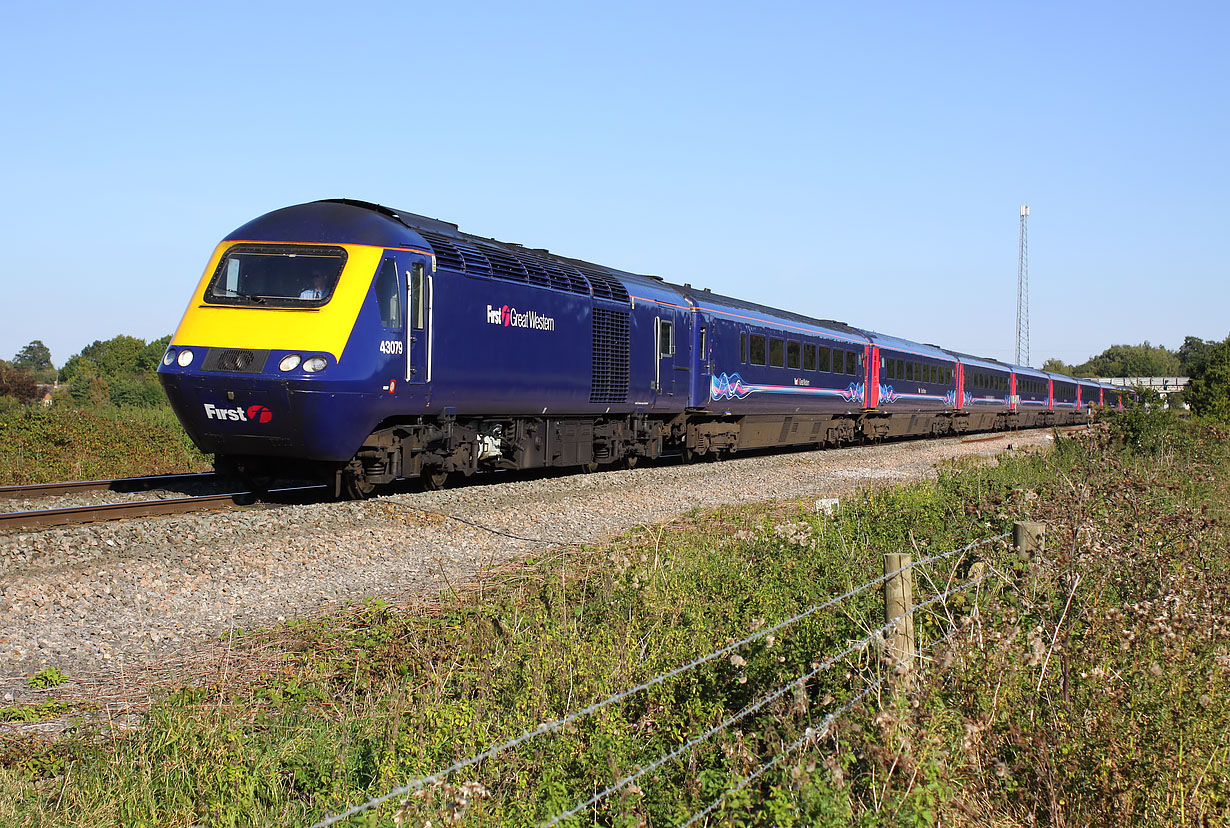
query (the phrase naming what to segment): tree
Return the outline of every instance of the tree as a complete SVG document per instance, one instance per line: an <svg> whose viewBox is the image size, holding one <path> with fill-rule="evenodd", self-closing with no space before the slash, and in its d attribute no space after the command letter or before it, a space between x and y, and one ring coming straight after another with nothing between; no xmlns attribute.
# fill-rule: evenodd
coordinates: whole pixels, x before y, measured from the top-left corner
<svg viewBox="0 0 1230 828"><path fill-rule="evenodd" d="M1075 368L1056 358L1050 358L1045 361L1042 366L1042 370L1072 376Z"/></svg>
<svg viewBox="0 0 1230 828"><path fill-rule="evenodd" d="M14 357L12 365L15 369L29 373L39 382L50 383L55 377L55 369L52 363L50 350L41 340L33 340L19 351Z"/></svg>
<svg viewBox="0 0 1230 828"><path fill-rule="evenodd" d="M1154 346L1147 341L1139 345L1112 345L1101 354L1074 368L1074 377L1144 377L1177 376L1180 366L1178 355L1163 346Z"/></svg>
<svg viewBox="0 0 1230 828"><path fill-rule="evenodd" d="M66 384L73 398L84 403L111 403L115 405L132 407L164 404L165 397L156 377L156 371L170 339L169 335L147 344L144 340L121 334L109 340L93 342L68 360L60 371L60 380Z"/></svg>
<svg viewBox="0 0 1230 828"><path fill-rule="evenodd" d="M1223 341L1216 343L1208 343L1202 359L1192 367L1191 385L1185 396L1186 400L1197 414L1225 422L1230 422L1230 337Z"/></svg>
<svg viewBox="0 0 1230 828"><path fill-rule="evenodd" d="M34 377L30 372L18 370L12 367L0 367L0 397L8 396L23 400L29 401L37 399L39 395Z"/></svg>
<svg viewBox="0 0 1230 828"><path fill-rule="evenodd" d="M60 381L71 381L79 374L92 368L95 373L103 377L110 377L141 370L139 362L142 353L147 346L144 340L125 335L120 335L105 341L96 341L87 346L78 354L70 358L60 370Z"/></svg>
<svg viewBox="0 0 1230 828"><path fill-rule="evenodd" d="M1192 336L1187 336L1178 351L1181 375L1190 377L1193 371L1206 357L1208 353L1217 343L1213 341L1206 341L1200 338Z"/></svg>

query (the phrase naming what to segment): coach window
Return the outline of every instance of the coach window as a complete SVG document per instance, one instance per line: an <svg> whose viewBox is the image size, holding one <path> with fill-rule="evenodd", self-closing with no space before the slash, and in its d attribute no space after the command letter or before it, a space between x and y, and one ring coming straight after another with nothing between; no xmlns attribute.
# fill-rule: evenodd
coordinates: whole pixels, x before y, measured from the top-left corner
<svg viewBox="0 0 1230 828"><path fill-rule="evenodd" d="M831 371L831 352L829 347L825 346L819 347L818 368L820 371L827 372Z"/></svg>
<svg viewBox="0 0 1230 828"><path fill-rule="evenodd" d="M895 379L895 360L888 359L884 361L885 377L887 379Z"/></svg>
<svg viewBox="0 0 1230 828"><path fill-rule="evenodd" d="M801 366L801 361L800 344L796 342L790 341L787 344L787 350L786 354L787 362L787 367L791 369L798 370Z"/></svg>
<svg viewBox="0 0 1230 828"><path fill-rule="evenodd" d="M785 349L783 340L775 338L770 338L769 343L769 364L773 367L784 367L784 359Z"/></svg>
<svg viewBox="0 0 1230 828"><path fill-rule="evenodd" d="M857 363L857 358L855 352L846 352L846 374L853 375L857 373L856 367Z"/></svg>
<svg viewBox="0 0 1230 828"><path fill-rule="evenodd" d="M385 259L378 272L374 289L382 326L386 328L397 329L402 328L401 293L398 283L396 262L392 259Z"/></svg>
<svg viewBox="0 0 1230 828"><path fill-rule="evenodd" d="M804 343L803 348L803 366L804 370L812 371L816 370L817 362L817 345Z"/></svg>
<svg viewBox="0 0 1230 828"><path fill-rule="evenodd" d="M672 322L664 320L660 322L659 333L659 350L661 358L674 354L673 331L673 327Z"/></svg>
<svg viewBox="0 0 1230 828"><path fill-rule="evenodd" d="M748 359L748 349L747 332L740 332L740 356L739 358L741 363L747 363Z"/></svg>
<svg viewBox="0 0 1230 828"><path fill-rule="evenodd" d="M766 361L766 338L761 335L751 335L750 340L750 363L754 365L765 365Z"/></svg>

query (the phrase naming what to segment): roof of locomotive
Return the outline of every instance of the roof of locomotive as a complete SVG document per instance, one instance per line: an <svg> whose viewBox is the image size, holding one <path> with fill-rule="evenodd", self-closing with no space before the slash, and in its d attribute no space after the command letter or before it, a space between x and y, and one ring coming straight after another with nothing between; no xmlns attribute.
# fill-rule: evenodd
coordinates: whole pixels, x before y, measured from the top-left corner
<svg viewBox="0 0 1230 828"><path fill-rule="evenodd" d="M462 232L455 224L369 202L347 199L327 199L274 210L234 230L226 239L318 243L349 243L385 247L409 247L431 252L436 258L437 267L469 275L525 282L624 302L629 301L627 288L634 286L640 291L665 292L678 299L659 277L632 273L582 260Z"/></svg>

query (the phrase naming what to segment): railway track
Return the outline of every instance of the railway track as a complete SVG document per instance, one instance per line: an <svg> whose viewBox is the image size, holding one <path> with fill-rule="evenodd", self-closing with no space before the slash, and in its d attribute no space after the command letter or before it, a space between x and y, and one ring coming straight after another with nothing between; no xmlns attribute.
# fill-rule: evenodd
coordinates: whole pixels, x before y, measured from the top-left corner
<svg viewBox="0 0 1230 828"><path fill-rule="evenodd" d="M173 497L28 510L0 513L0 530L27 527L36 528L134 518L172 515L200 511L241 508L266 507L271 505L304 502L328 493L329 486L316 485L281 488L262 492L242 490ZM171 487L200 486L218 482L223 479L212 473L204 473L109 480L77 481L0 487L0 499L27 499L89 491L142 492L161 490Z"/></svg>
<svg viewBox="0 0 1230 828"><path fill-rule="evenodd" d="M331 494L331 487L324 485L288 487L259 492L245 490L185 496L0 513L0 530L23 527L45 527L213 510L261 507L293 503L305 503ZM227 479L213 473L199 473L105 480L75 481L0 487L0 499L28 499L90 491L108 491L130 493L217 485ZM1006 431L988 435L962 439L963 443L989 441L1005 436ZM1067 426L1056 429L1064 434L1082 430L1087 426Z"/></svg>
<svg viewBox="0 0 1230 828"><path fill-rule="evenodd" d="M188 484L207 484L220 480L219 476L212 472L204 473L161 475L107 480L71 481L10 486L0 486L0 499L22 499L89 491L141 492Z"/></svg>

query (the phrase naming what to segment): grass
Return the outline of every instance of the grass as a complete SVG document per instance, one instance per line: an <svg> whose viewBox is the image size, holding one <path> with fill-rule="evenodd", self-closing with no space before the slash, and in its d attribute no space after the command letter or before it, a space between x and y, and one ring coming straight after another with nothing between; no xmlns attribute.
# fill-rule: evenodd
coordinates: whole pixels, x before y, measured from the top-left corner
<svg viewBox="0 0 1230 828"><path fill-rule="evenodd" d="M859 824L863 825L1226 824L1230 654L1226 544L1227 449L1224 435L1197 426L1165 423L1166 440L1062 440L1054 453L951 466L933 483L873 492L846 501L832 518L793 502L713 511L631 533L607 546L538 558L419 606L395 607L375 598L338 616L245 635L283 654L277 668L233 682L178 688L129 732L80 729L52 741L25 740L0 753L0 825L306 825L691 660L883 573L883 553L915 550L916 558L1006 530L1016 518L1048 522L1048 553L1028 562L1005 548L989 549L983 564L998 573L981 592L916 619L922 644L954 630L954 644L936 649L913 694L881 692L716 809L711 825ZM873 590L839 607L470 768L415 796L399 797L348 822L352 825L539 824L795 679L883 622L880 593ZM874 649L857 654L606 800L568 824L677 825L808 731L830 709L892 672ZM964 577L969 562L928 573L937 584ZM926 574L914 577L919 602L934 592Z"/></svg>

